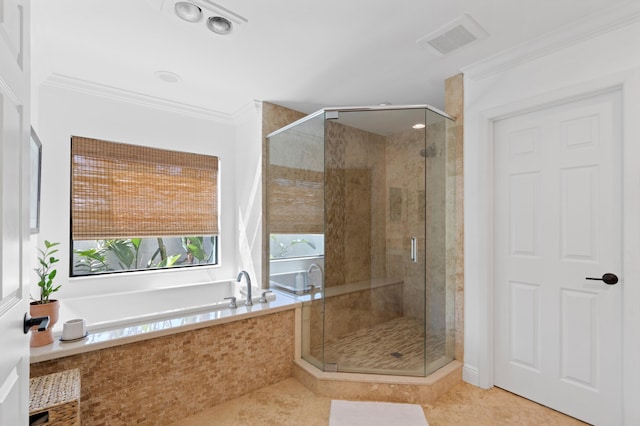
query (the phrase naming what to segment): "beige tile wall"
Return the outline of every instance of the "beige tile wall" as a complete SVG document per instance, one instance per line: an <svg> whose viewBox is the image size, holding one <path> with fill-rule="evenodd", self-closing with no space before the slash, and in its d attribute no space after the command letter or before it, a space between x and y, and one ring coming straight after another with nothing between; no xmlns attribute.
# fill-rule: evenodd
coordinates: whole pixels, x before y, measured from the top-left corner
<svg viewBox="0 0 640 426"><path fill-rule="evenodd" d="M31 376L35 377L75 368L81 371L81 416L83 425L100 425L167 424L191 415L220 403L291 377L291 364L294 357L294 309L281 312L157 338L31 365Z"/></svg>
<svg viewBox="0 0 640 426"><path fill-rule="evenodd" d="M325 244L325 286L330 287L385 277L385 239L384 232L377 232L385 229L386 195L384 178L386 165L385 156L385 137L334 122L329 120L326 124L325 149L326 181L325 196L326 211L325 218L326 224L325 239L332 244Z"/></svg>
<svg viewBox="0 0 640 426"><path fill-rule="evenodd" d="M455 307L455 359L464 361L464 214L463 158L464 144L463 132L464 128L464 97L463 74L459 74L448 78L445 82L445 111L456 119L455 137L456 151L456 160L452 172L456 174L455 220L456 230L455 253L455 280L456 284Z"/></svg>
<svg viewBox="0 0 640 426"><path fill-rule="evenodd" d="M431 241L425 239L425 202L429 203L425 191L425 159L419 155L425 144L425 134L423 130L410 130L387 136L387 167L386 184L389 195L389 206L390 212L386 227L387 250L386 259L388 276L404 278L404 315L423 322L425 315L425 271L425 257L432 254L433 250L426 250L424 245ZM419 258L413 263L409 255L411 238L417 238ZM427 259L429 265L434 264Z"/></svg>

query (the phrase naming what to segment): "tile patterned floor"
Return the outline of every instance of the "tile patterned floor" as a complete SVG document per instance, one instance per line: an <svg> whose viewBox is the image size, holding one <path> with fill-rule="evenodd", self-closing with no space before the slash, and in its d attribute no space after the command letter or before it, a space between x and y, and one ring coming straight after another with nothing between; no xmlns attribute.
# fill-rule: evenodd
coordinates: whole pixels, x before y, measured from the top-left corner
<svg viewBox="0 0 640 426"><path fill-rule="evenodd" d="M331 398L317 396L293 378L278 383L209 409L174 424L174 426L206 426L210 425L225 426L328 426ZM580 425L584 423L510 393L498 388L484 390L465 383L459 383L433 405L424 405L423 409L430 426L476 425L481 426L517 426L549 425L553 426Z"/></svg>
<svg viewBox="0 0 640 426"><path fill-rule="evenodd" d="M406 317L400 317L373 327L357 331L346 335L336 341L327 343L324 347L324 354L326 363L337 363L339 371L360 372L380 372L385 371L397 374L423 373L425 363L423 323ZM430 344L426 354L428 361L438 359L445 355L444 336L439 339L430 338ZM322 359L323 346L316 346L310 350L312 356L318 360Z"/></svg>

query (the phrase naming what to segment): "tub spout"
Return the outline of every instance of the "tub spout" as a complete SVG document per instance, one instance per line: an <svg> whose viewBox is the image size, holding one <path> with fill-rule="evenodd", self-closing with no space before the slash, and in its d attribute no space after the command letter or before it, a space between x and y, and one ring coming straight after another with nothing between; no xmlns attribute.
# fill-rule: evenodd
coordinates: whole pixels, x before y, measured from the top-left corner
<svg viewBox="0 0 640 426"><path fill-rule="evenodd" d="M240 284L243 274L246 278L247 286L247 296L245 304L246 306L250 306L253 305L252 298L252 287L250 277L248 273L243 270L238 274L237 281Z"/></svg>
<svg viewBox="0 0 640 426"><path fill-rule="evenodd" d="M307 271L307 275L309 283L309 290L312 291L315 289L319 289L322 287L324 278L323 277L323 271L321 267L316 263L311 263ZM316 283L316 282L312 280L312 273L314 269L318 269L317 270L320 275L320 281Z"/></svg>

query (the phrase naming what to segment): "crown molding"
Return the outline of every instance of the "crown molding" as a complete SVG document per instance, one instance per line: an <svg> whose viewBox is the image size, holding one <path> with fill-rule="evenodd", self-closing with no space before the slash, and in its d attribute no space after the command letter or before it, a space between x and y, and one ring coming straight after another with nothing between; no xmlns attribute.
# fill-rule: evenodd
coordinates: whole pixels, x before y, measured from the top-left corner
<svg viewBox="0 0 640 426"><path fill-rule="evenodd" d="M232 119L235 124L239 124L247 120L255 119L256 117L261 118L262 114L262 101L255 99L244 105L239 109L232 114Z"/></svg>
<svg viewBox="0 0 640 426"><path fill-rule="evenodd" d="M189 116L194 118L227 123L233 122L233 115L210 109L174 101L116 87L90 81L57 73L52 73L40 86L75 91L81 93L136 105L149 108L153 108L164 111Z"/></svg>
<svg viewBox="0 0 640 426"><path fill-rule="evenodd" d="M571 24L559 30L553 31L535 39L504 51L485 59L465 67L461 69L465 77L475 80L483 79L574 45L594 37L640 22L640 2L630 1L624 4L590 16L580 21Z"/></svg>

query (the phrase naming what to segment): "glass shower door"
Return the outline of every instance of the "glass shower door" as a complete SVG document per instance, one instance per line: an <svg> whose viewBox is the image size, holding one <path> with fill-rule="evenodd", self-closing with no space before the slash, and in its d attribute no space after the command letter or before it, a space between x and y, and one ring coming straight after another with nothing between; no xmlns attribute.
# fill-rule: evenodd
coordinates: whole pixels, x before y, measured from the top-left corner
<svg viewBox="0 0 640 426"><path fill-rule="evenodd" d="M426 149L421 154L425 159L425 230L426 234L425 245L426 256L425 263L426 304L425 311L425 349L426 373L429 374L454 359L455 322L455 240L456 236L455 219L455 134L453 121L431 110L426 111Z"/></svg>
<svg viewBox="0 0 640 426"><path fill-rule="evenodd" d="M269 234L269 288L297 297L302 304L302 328L301 333L302 355L305 360L320 369L324 369L323 352L323 338L322 290L324 286L324 179L324 114L316 114L305 118L291 127L283 129L268 137L268 159L266 175L267 215L267 226Z"/></svg>
<svg viewBox="0 0 640 426"><path fill-rule="evenodd" d="M426 299L425 278L426 262L425 239L425 195L426 109L394 109L354 111L328 111L325 123L325 158L326 284L324 298L324 356L325 370L347 372L425 376L425 307Z"/></svg>

